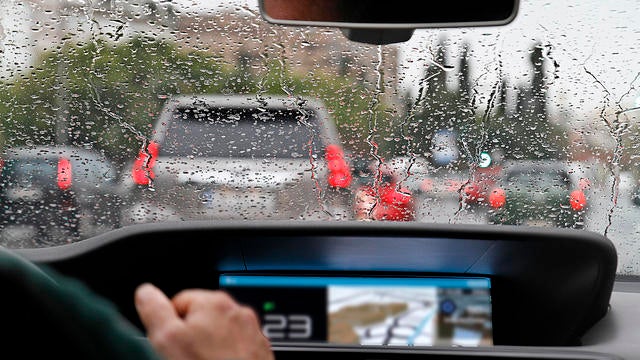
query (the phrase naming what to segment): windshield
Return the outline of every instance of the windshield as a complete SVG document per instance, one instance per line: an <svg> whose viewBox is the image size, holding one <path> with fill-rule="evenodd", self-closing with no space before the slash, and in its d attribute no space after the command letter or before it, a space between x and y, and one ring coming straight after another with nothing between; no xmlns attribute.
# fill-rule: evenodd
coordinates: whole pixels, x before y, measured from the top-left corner
<svg viewBox="0 0 640 360"><path fill-rule="evenodd" d="M339 29L277 26L262 20L256 1L129 1L8 0L0 11L0 144L2 148L0 245L16 248L52 246L80 241L111 230L140 223L193 220L282 219L340 221L383 221L560 227L602 233L614 242L619 254L618 274L640 275L640 193L637 150L640 145L640 71L637 16L640 6L636 1L521 2L517 18L507 26L416 30L409 42L378 46L348 41ZM36 157L18 166L10 151L47 146L99 160L75 161L72 156ZM525 171L509 173L510 166L524 166ZM550 168L529 166L542 161Z"/></svg>

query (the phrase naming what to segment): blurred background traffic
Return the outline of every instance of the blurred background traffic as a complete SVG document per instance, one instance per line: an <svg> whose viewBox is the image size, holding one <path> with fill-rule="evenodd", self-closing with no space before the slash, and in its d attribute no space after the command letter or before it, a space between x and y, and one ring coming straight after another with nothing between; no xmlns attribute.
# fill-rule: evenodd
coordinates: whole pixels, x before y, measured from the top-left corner
<svg viewBox="0 0 640 360"><path fill-rule="evenodd" d="M635 257L635 238L640 231L637 160L638 112L626 111L640 105L634 77L628 78L619 97L612 96L597 72L585 66L580 77L588 97L574 94L558 80L564 75L550 33L515 44L519 68L508 68L492 49L499 43L494 37L470 33L430 32L417 44L378 46L348 42L336 29L313 28L300 30L269 25L261 19L255 6L243 2L199 8L180 2L144 0L139 2L30 0L12 3L0 10L3 44L0 71L0 145L3 149L0 198L3 208L0 230L1 244L12 247L49 246L77 241L130 224L170 220L285 219L397 221L528 225L585 229L607 234L619 248L619 257Z"/></svg>

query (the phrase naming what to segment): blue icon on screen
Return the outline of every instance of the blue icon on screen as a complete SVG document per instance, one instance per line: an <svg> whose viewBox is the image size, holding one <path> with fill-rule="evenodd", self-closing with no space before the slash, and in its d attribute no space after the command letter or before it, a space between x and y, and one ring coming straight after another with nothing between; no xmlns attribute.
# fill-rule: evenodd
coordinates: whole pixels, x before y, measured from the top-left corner
<svg viewBox="0 0 640 360"><path fill-rule="evenodd" d="M446 299L447 300L443 300L440 304L440 312L446 315L450 315L453 314L456 310L457 306L456 305L452 300Z"/></svg>

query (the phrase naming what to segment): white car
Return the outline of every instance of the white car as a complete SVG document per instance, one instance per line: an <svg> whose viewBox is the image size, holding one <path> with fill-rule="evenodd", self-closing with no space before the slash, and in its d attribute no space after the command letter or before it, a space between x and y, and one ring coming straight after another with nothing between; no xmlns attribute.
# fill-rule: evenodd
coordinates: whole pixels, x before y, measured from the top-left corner
<svg viewBox="0 0 640 360"><path fill-rule="evenodd" d="M234 220L243 219L301 219L320 218L329 213L338 218L350 217L348 190L351 183L351 171L334 125L323 105L315 100L305 100L302 104L283 97L269 97L261 100L254 96L234 95L185 95L168 99L155 125L152 138L148 145L126 169L132 173L123 179L130 206L122 212L123 223L136 223L169 220L192 219Z"/></svg>

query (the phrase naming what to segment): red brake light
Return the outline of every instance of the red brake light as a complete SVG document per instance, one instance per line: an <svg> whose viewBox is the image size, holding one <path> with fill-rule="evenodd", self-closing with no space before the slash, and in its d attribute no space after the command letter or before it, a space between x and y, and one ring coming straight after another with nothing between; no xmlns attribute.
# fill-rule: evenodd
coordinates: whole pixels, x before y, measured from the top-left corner
<svg viewBox="0 0 640 360"><path fill-rule="evenodd" d="M343 159L344 157L344 153L342 149L339 145L332 144L328 144L325 150L325 159L329 161L337 159Z"/></svg>
<svg viewBox="0 0 640 360"><path fill-rule="evenodd" d="M147 145L147 151L141 151L135 159L132 170L132 176L135 183L139 185L149 185L150 180L154 179L155 175L153 171L153 167L158 156L159 152L159 143L152 141Z"/></svg>
<svg viewBox="0 0 640 360"><path fill-rule="evenodd" d="M415 216L411 193L406 189L403 188L398 190L395 184L389 184L383 186L379 189L380 203L375 206L373 216L374 220L401 221L408 221L413 220Z"/></svg>
<svg viewBox="0 0 640 360"><path fill-rule="evenodd" d="M61 158L58 160L57 177L57 183L58 187L62 190L66 190L70 188L72 184L72 166L70 160L65 158Z"/></svg>
<svg viewBox="0 0 640 360"><path fill-rule="evenodd" d="M583 191L581 190L575 190L571 192L570 197L570 204L573 210L576 211L580 211L584 209L586 205L586 197Z"/></svg>
<svg viewBox="0 0 640 360"><path fill-rule="evenodd" d="M159 145L157 142L153 141L152 141L148 144L147 149L151 156L153 161L158 157L159 151Z"/></svg>
<svg viewBox="0 0 640 360"><path fill-rule="evenodd" d="M468 183L464 188L464 193L466 197L467 200L473 202L477 201L480 197L480 189L478 185L474 183Z"/></svg>
<svg viewBox="0 0 640 360"><path fill-rule="evenodd" d="M341 158L337 159L333 159L328 161L327 166L330 172L341 172L348 171L348 166L345 160Z"/></svg>
<svg viewBox="0 0 640 360"><path fill-rule="evenodd" d="M338 188L347 188L351 184L352 178L350 173L348 170L344 172L330 172L328 178L328 182L331 187Z"/></svg>
<svg viewBox="0 0 640 360"><path fill-rule="evenodd" d="M388 186L380 191L380 198L384 203L396 206L404 206L408 204L411 200L411 196L407 189L406 192L396 190L395 185L390 185L392 186Z"/></svg>
<svg viewBox="0 0 640 360"><path fill-rule="evenodd" d="M341 147L334 144L329 144L325 150L325 158L327 161L327 166L329 171L328 178L329 186L336 188L345 188L349 187L352 181L352 175L348 165L344 157L344 153Z"/></svg>
<svg viewBox="0 0 640 360"><path fill-rule="evenodd" d="M489 196L489 202L490 206L496 209L499 208L503 207L506 203L506 193L503 189L499 188L494 188L491 192Z"/></svg>

